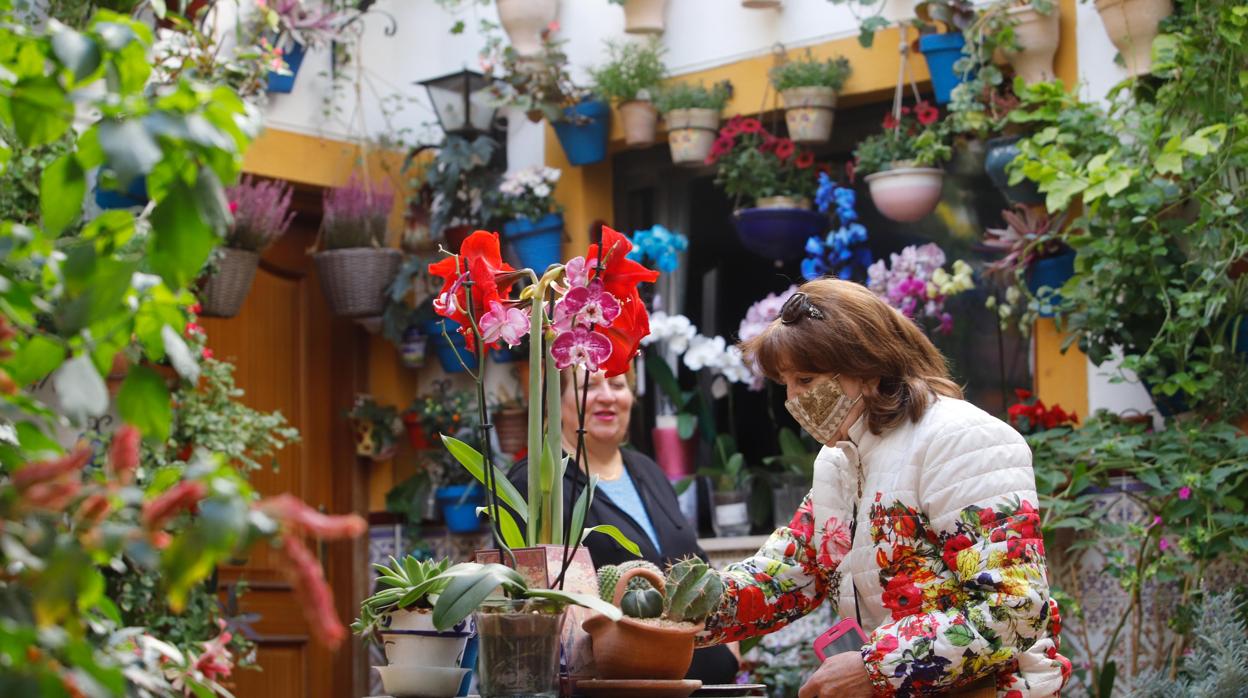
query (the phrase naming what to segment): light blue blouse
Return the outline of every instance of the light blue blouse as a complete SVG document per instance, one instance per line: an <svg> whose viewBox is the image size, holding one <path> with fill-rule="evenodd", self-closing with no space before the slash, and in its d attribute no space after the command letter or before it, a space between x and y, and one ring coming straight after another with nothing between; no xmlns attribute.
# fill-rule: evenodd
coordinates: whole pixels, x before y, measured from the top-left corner
<svg viewBox="0 0 1248 698"><path fill-rule="evenodd" d="M622 469L622 476L612 481L600 480L597 489L607 494L614 504L635 520L653 543L656 550L662 552L656 531L640 497L636 487L626 467Z"/></svg>

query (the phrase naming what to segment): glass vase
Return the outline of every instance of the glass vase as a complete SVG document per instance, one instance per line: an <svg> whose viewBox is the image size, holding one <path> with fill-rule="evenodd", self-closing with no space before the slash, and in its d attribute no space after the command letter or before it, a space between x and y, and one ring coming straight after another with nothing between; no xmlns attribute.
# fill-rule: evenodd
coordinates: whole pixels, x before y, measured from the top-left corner
<svg viewBox="0 0 1248 698"><path fill-rule="evenodd" d="M487 601L474 613L479 639L478 678L480 698L555 698L559 695L560 641L565 609L560 605L530 600Z"/></svg>

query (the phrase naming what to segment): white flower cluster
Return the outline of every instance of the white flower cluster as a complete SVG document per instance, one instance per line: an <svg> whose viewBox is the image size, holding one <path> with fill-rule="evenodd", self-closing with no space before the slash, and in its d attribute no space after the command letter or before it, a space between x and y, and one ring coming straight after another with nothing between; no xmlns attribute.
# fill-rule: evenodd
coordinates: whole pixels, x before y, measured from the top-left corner
<svg viewBox="0 0 1248 698"><path fill-rule="evenodd" d="M534 166L506 173L499 187L499 192L508 197L519 197L530 195L540 198L545 198L551 195L555 184L561 176L561 171L555 168L540 166Z"/></svg>
<svg viewBox="0 0 1248 698"><path fill-rule="evenodd" d="M726 380L736 383L750 383L754 375L745 364L740 351L734 344L730 346L722 336L708 337L700 334L688 318L682 315L669 315L659 310L650 317L650 334L642 340L643 346L661 342L679 356L683 355L683 363L692 371L708 370L714 375L722 375Z"/></svg>
<svg viewBox="0 0 1248 698"><path fill-rule="evenodd" d="M662 311L657 311L650 316L650 333L640 341L644 347L659 342L678 355L684 354L690 343L697 333L697 329L688 318L682 315L669 315Z"/></svg>

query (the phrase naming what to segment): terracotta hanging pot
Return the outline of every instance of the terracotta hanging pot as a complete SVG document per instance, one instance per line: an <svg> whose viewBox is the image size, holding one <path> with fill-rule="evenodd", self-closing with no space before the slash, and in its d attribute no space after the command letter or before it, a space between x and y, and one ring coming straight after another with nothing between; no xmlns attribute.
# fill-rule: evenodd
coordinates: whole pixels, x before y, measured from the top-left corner
<svg viewBox="0 0 1248 698"><path fill-rule="evenodd" d="M656 137L658 113L652 102L644 100L632 100L619 104L618 108L625 136L626 145L630 147L641 147L648 146L654 143Z"/></svg>
<svg viewBox="0 0 1248 698"><path fill-rule="evenodd" d="M1022 78L1028 84L1051 81L1055 79L1054 60L1060 41L1060 7L1054 4L1050 13L1045 15L1037 11L1031 4L1008 9L1008 15L1014 24L1015 38L1020 48L1018 52L1005 51L1006 57L1014 69L1016 75Z"/></svg>
<svg viewBox="0 0 1248 698"><path fill-rule="evenodd" d="M720 119L718 110L706 108L672 109L664 117L668 131L669 145L673 164L689 166L699 166L705 164L716 138Z"/></svg>
<svg viewBox="0 0 1248 698"><path fill-rule="evenodd" d="M907 223L916 222L932 212L940 200L944 175L943 170L932 168L900 167L869 175L865 178L874 204L881 214L893 221Z"/></svg>
<svg viewBox="0 0 1248 698"><path fill-rule="evenodd" d="M668 0L627 0L624 4L625 24L625 32L632 34L662 34L665 29L665 16Z"/></svg>
<svg viewBox="0 0 1248 698"><path fill-rule="evenodd" d="M817 144L827 142L830 138L834 120L837 95L835 90L829 87L810 86L786 89L780 94L784 101L786 122L790 139L801 144Z"/></svg>
<svg viewBox="0 0 1248 698"><path fill-rule="evenodd" d="M1151 69L1152 58L1151 54L1153 41L1158 34L1160 21L1173 14L1173 0L1096 0L1096 6L1111 42L1118 48L1129 75L1134 76L1148 73Z"/></svg>
<svg viewBox="0 0 1248 698"><path fill-rule="evenodd" d="M520 56L532 56L540 53L542 48L541 35L543 30L557 19L559 7L558 0L497 0L497 7L500 21L510 40L512 46Z"/></svg>

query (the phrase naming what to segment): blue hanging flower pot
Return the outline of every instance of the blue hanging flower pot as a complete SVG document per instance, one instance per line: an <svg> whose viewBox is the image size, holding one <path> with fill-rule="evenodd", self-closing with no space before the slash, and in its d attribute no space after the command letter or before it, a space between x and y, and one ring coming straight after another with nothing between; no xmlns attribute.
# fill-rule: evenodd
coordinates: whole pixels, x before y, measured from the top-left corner
<svg viewBox="0 0 1248 698"><path fill-rule="evenodd" d="M448 531L455 533L471 533L480 530L480 522L476 510L485 502L484 489L474 483L466 485L452 485L440 487L436 490L435 498L442 511Z"/></svg>
<svg viewBox="0 0 1248 698"><path fill-rule="evenodd" d="M825 231L828 221L825 215L799 206L781 207L760 206L739 211L733 218L734 226L743 246L752 253L774 260L794 259L803 256L807 239Z"/></svg>
<svg viewBox="0 0 1248 698"><path fill-rule="evenodd" d="M306 47L302 44L292 41L284 51L282 56L289 70L289 74L281 74L275 71L269 71L267 78L267 91L271 93L292 93L296 79L306 52Z"/></svg>
<svg viewBox="0 0 1248 698"><path fill-rule="evenodd" d="M1038 295L1040 289L1046 287L1055 291L1046 297L1047 305L1054 306L1061 302L1061 297L1056 293L1074 274L1074 265L1076 254L1075 250L1068 250L1062 254L1037 260L1031 264L1027 271L1027 286L1032 295ZM1052 311L1042 311L1038 314L1042 317L1054 317Z"/></svg>
<svg viewBox="0 0 1248 698"><path fill-rule="evenodd" d="M959 32L940 34L927 34L919 37L919 49L926 59L933 88L935 101L939 106L950 103L952 90L970 76L959 75L953 67L962 56L966 38Z"/></svg>
<svg viewBox="0 0 1248 698"><path fill-rule="evenodd" d="M103 210L131 208L145 206L149 200L145 176L134 177L124 190L116 190L103 188L98 182L94 191L94 198L98 207Z"/></svg>
<svg viewBox="0 0 1248 698"><path fill-rule="evenodd" d="M562 245L564 234L564 220L561 213L552 213L537 219L525 218L508 221L502 225L502 237L510 246L520 268L530 268L540 275L552 264L557 264L561 259Z"/></svg>
<svg viewBox="0 0 1248 698"><path fill-rule="evenodd" d="M461 373L465 371L465 363L468 370L476 371L477 365L475 355L467 350L466 342L451 322L447 324L447 334L450 340L442 334L441 322L434 321L427 324L425 330L433 347L443 371L448 374Z"/></svg>
<svg viewBox="0 0 1248 698"><path fill-rule="evenodd" d="M571 165L580 166L598 163L606 158L610 121L610 107L605 101L589 100L565 110L566 120L557 122L552 125Z"/></svg>

